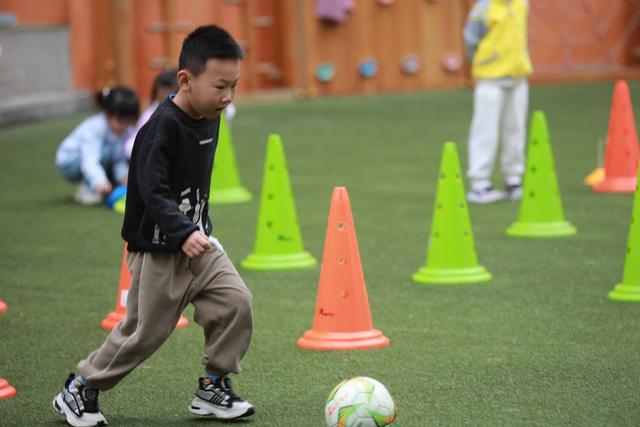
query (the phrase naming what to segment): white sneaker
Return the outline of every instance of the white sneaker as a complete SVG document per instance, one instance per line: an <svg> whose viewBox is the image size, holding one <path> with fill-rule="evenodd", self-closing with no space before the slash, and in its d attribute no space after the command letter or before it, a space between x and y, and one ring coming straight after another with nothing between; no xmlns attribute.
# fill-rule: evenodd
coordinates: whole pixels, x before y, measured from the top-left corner
<svg viewBox="0 0 640 427"><path fill-rule="evenodd" d="M71 426L81 427L107 426L107 421L99 408L98 399L99 391L81 383L74 374L70 374L61 392L54 398L52 403L55 410L66 418L67 423Z"/></svg>
<svg viewBox="0 0 640 427"><path fill-rule="evenodd" d="M485 188L479 189L474 189L470 190L467 194L467 200L472 203L481 204L487 204L505 200L507 196L505 192L495 189L491 186Z"/></svg>
<svg viewBox="0 0 640 427"><path fill-rule="evenodd" d="M234 393L230 380L226 377L221 377L212 382L209 378L199 378L199 386L195 396L188 410L196 415L209 416L220 419L233 419L251 416L255 413L254 407L248 402L242 399Z"/></svg>
<svg viewBox="0 0 640 427"><path fill-rule="evenodd" d="M74 196L74 201L80 204L89 206L101 204L103 201L103 196L97 192L91 191L84 183L79 186L77 191Z"/></svg>

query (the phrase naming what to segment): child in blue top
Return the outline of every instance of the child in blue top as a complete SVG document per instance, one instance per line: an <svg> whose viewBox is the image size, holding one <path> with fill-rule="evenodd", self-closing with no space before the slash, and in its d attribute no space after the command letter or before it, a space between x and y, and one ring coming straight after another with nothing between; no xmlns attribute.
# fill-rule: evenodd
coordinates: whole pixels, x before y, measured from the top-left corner
<svg viewBox="0 0 640 427"><path fill-rule="evenodd" d="M131 132L139 114L139 104L136 94L130 89L123 86L117 86L111 89L105 89L97 94L96 99L102 111L95 115L86 119L67 136L57 149L55 163L61 175L70 182L81 182L74 198L76 202L87 205L99 204L115 185L127 183L128 161L124 148L124 143Z"/></svg>

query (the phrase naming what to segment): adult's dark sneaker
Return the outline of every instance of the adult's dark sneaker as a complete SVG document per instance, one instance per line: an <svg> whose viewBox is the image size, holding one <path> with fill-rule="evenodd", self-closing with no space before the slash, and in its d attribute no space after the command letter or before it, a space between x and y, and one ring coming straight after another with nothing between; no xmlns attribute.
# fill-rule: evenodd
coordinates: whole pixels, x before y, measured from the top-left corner
<svg viewBox="0 0 640 427"><path fill-rule="evenodd" d="M523 192L522 185L520 184L514 184L510 185L506 185L505 188L506 193L509 200L520 200L522 197Z"/></svg>
<svg viewBox="0 0 640 427"><path fill-rule="evenodd" d="M233 390L231 382L228 377L220 377L213 381L208 378L199 378L199 386L189 408L190 412L198 415L207 416L212 416L219 419L232 419L250 416L255 413L254 407L248 402L240 398Z"/></svg>
<svg viewBox="0 0 640 427"><path fill-rule="evenodd" d="M99 391L87 385L83 384L74 374L70 374L62 390L53 400L53 407L59 413L65 416L67 423L72 426L77 427L107 426L107 422L104 416L99 409L98 399Z"/></svg>

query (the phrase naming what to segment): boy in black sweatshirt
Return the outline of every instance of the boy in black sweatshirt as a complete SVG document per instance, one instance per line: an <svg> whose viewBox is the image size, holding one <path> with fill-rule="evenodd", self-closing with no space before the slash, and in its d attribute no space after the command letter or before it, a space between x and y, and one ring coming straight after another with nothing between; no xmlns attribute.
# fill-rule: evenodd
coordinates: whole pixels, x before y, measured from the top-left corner
<svg viewBox="0 0 640 427"><path fill-rule="evenodd" d="M240 63L244 53L236 42L224 29L211 25L198 28L184 40L179 60L178 93L167 98L138 133L132 153L122 236L128 244L127 264L133 276L127 299L127 314L125 319L113 329L103 345L78 364L80 375L70 375L60 393L54 398L53 406L73 426L107 425L98 405L98 392L110 389L154 352L171 334L184 308L190 303L195 307L194 320L204 328L205 337L204 376L199 379L198 388L189 408L192 413L226 420L254 415L253 406L235 394L227 374L240 372L240 361L249 346L252 332L251 294L216 239L211 236L212 226L208 214L212 166L217 143L220 114L232 102L239 79Z"/></svg>

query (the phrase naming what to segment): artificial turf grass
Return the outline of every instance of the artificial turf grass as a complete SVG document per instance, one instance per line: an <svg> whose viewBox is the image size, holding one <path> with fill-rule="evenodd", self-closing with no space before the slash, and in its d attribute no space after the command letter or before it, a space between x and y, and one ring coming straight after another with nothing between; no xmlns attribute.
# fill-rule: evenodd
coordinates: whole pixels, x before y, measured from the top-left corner
<svg viewBox="0 0 640 427"><path fill-rule="evenodd" d="M258 407L251 426L323 426L323 403L334 384L349 376L368 375L385 382L399 406L398 426L479 424L484 425L634 425L640 414L636 400L640 378L637 321L639 305L609 302L605 296L621 278L632 195L599 195L582 186L582 179L595 165L597 139L606 132L612 84L532 87L531 108L546 111L566 218L579 229L576 237L548 240L513 239L504 235L505 228L517 218L517 203L470 207L478 259L494 276L492 282L451 288L411 284L411 274L424 263L442 141L456 140L464 169L471 94L466 91L327 99L242 107L232 129L242 183L258 196L268 132L282 134L305 249L321 260L332 186L345 185L349 190L374 325L392 340L389 348L355 352L317 352L298 349L294 343L311 325L320 268L276 273L240 271L254 295L255 335L235 387ZM106 333L97 325L114 306L122 244L119 238L121 217L105 209L79 207L70 202L74 188L60 181L51 162L56 145L81 118L74 117L0 129L0 177L4 187L0 215L0 297L9 303L9 313L0 316L0 374L18 389L18 396L0 403L0 425L60 425L49 401L78 360L103 342ZM202 332L193 322L188 328L176 331L165 345L117 388L102 396L103 409L111 425L192 425L196 422L185 410L201 372ZM259 197L247 204L213 207L215 231L236 264L252 250Z"/></svg>

